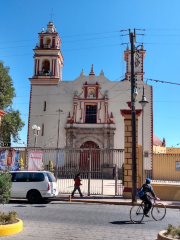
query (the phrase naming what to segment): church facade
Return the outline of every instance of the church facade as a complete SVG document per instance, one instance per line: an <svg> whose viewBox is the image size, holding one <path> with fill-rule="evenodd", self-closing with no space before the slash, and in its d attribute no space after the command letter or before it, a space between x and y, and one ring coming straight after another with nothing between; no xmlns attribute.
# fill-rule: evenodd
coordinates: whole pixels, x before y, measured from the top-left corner
<svg viewBox="0 0 180 240"><path fill-rule="evenodd" d="M63 80L63 56L61 52L61 39L52 22L47 23L47 30L42 30L39 34L39 41L34 50L34 72L32 78L29 78L31 84L29 110L28 132L27 147L33 147L34 143L34 137L32 129L32 125L37 125L41 127L40 133L37 139L37 147L48 148L81 148L118 149L124 149L125 135L124 118L121 114L121 110L125 109L129 109L127 102L131 102L131 89L130 74L131 76L130 59L131 53L128 48L124 53L124 59L126 62L126 71L124 79L120 81L112 81L105 76L105 70L100 70L99 73L95 73L92 64L88 74L81 70L79 76L73 80ZM141 109L140 101L142 97L144 85L146 98L149 102L144 109L144 150L148 153L152 153L153 147L153 102L152 87L143 81L144 72L142 68L146 50L142 49L135 55L135 72L138 94L136 105L136 109ZM138 122L138 143L142 145L142 120L140 115Z"/></svg>

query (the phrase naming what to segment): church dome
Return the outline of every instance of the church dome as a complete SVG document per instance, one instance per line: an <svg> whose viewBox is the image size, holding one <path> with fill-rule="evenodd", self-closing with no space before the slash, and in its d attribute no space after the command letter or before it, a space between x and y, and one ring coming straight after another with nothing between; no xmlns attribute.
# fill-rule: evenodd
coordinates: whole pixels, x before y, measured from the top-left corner
<svg viewBox="0 0 180 240"><path fill-rule="evenodd" d="M164 144L162 142L157 136L153 135L153 145L158 146L162 146Z"/></svg>

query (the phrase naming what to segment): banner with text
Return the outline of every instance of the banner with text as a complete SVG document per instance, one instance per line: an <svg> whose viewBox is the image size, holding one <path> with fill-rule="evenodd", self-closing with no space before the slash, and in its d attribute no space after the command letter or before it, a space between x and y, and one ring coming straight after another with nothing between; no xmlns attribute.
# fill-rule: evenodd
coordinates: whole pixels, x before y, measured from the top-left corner
<svg viewBox="0 0 180 240"><path fill-rule="evenodd" d="M42 169L42 160L43 152L41 151L30 151L29 155L28 168L29 171L37 171Z"/></svg>

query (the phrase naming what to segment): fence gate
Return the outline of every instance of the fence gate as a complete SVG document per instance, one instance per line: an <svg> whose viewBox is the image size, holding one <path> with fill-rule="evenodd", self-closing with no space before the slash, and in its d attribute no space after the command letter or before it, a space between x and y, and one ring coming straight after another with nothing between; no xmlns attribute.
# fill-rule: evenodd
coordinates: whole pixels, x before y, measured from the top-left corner
<svg viewBox="0 0 180 240"><path fill-rule="evenodd" d="M122 171L122 165L124 161L124 150L111 150L89 149L83 148L85 149L68 149L58 150L58 155L57 168L55 168L56 173L57 177L57 181L59 193L66 193L70 194L72 192L74 185L74 179L77 173L80 173L82 181L81 191L85 195L123 195L123 189L122 180L123 176Z"/></svg>

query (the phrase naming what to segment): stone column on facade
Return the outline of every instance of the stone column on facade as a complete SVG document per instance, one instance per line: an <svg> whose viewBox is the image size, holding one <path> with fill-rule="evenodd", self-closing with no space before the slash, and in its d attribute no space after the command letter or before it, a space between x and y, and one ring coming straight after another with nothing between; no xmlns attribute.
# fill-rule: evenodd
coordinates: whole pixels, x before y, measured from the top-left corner
<svg viewBox="0 0 180 240"><path fill-rule="evenodd" d="M131 198L132 194L132 122L131 124L132 119L131 110L125 110L127 109L123 110L120 110L121 115L124 117L124 160L124 186L123 197L127 198ZM137 172L137 187L138 185L138 118L141 114L142 110L138 109L136 111L136 152Z"/></svg>

